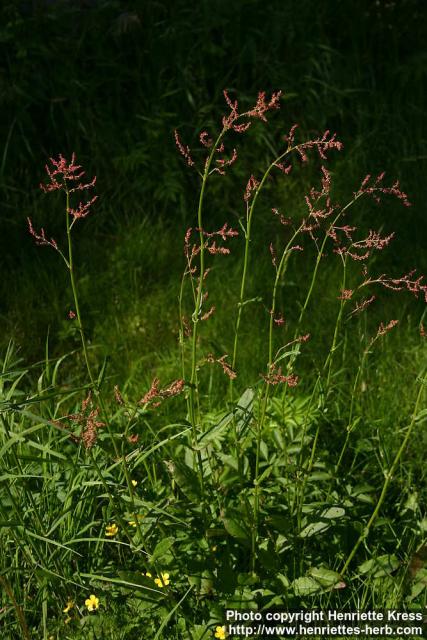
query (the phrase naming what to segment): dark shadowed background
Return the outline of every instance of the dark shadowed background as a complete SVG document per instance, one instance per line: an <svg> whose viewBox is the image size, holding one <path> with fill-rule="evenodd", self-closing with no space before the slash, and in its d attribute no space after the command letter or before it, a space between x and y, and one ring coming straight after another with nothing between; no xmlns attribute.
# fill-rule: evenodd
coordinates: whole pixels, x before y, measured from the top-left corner
<svg viewBox="0 0 427 640"><path fill-rule="evenodd" d="M316 134L327 128L338 132L346 151L332 164L338 192L352 193L366 173L385 170L390 181L398 177L414 205L408 210L391 201L381 215L385 230L397 230L399 241L389 253L389 267L426 269L426 122L424 106L427 68L426 31L426 5L424 1L348 0L282 0L233 2L229 0L189 0L120 2L113 0L59 1L40 0L31 2L3 2L0 11L0 102L0 179L1 197L0 244L2 271L1 308L2 342L12 337L32 355L39 355L44 344L47 326L58 337L67 337L66 314L69 302L64 292L66 276L60 273L56 254L33 245L24 220L29 215L59 240L63 231L62 204L38 191L48 156L76 152L80 164L98 176L96 213L79 227L77 247L82 292L87 301L103 301L104 314L113 313L106 300L114 297L126 307L147 295L151 284L166 288L182 267L181 239L186 226L193 223L197 183L176 152L172 132L177 127L187 143L195 146L201 128L219 123L224 107L222 91L225 87L245 105L253 104L259 90L283 90L282 110L241 145L243 158L221 194L221 212L214 204L210 215L222 222L225 210L236 217L241 213L241 192L250 172L266 163L279 139L295 121L305 133Z"/></svg>

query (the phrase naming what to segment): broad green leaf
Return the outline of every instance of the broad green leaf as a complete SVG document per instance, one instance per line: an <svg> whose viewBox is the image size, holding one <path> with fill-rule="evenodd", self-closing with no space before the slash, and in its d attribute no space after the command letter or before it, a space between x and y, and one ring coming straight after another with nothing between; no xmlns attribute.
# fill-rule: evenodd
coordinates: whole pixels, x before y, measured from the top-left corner
<svg viewBox="0 0 427 640"><path fill-rule="evenodd" d="M244 524L240 522L234 518L226 517L222 519L226 530L231 536L238 539L243 542L249 542L250 538L250 534L248 529L246 528Z"/></svg>
<svg viewBox="0 0 427 640"><path fill-rule="evenodd" d="M397 570L400 565L398 558L394 555L384 555L366 561L358 567L358 573L370 575L375 578L381 577L392 574L393 572Z"/></svg>
<svg viewBox="0 0 427 640"><path fill-rule="evenodd" d="M253 415L253 406L254 398L255 394L253 388L247 388L237 402L236 407L235 414L236 426L236 430L241 436L248 427Z"/></svg>
<svg viewBox="0 0 427 640"><path fill-rule="evenodd" d="M418 597L427 587L427 568L421 568L416 574L411 589L411 593L409 597L408 595L408 600L411 601Z"/></svg>
<svg viewBox="0 0 427 640"><path fill-rule="evenodd" d="M302 538L306 538L311 537L322 532L323 532L331 526L331 523L323 522L319 521L319 522L310 523L301 531L300 536Z"/></svg>
<svg viewBox="0 0 427 640"><path fill-rule="evenodd" d="M228 413L216 424L206 431L198 438L198 442L195 448L199 450L203 449L216 440L220 440L228 426L233 419L233 413Z"/></svg>
<svg viewBox="0 0 427 640"><path fill-rule="evenodd" d="M336 519L340 518L345 515L345 509L344 509L340 507L331 507L326 510L322 512L320 516L321 518L330 519Z"/></svg>
<svg viewBox="0 0 427 640"><path fill-rule="evenodd" d="M337 587L342 588L346 585L342 582L340 574L334 571L321 567L317 568L313 567L308 571L309 576L318 582L324 589Z"/></svg>
<svg viewBox="0 0 427 640"><path fill-rule="evenodd" d="M174 543L174 537L168 537L161 540L156 546L151 557L151 562L155 562L162 557L170 550Z"/></svg>
<svg viewBox="0 0 427 640"><path fill-rule="evenodd" d="M196 473L188 466L177 463L170 463L169 469L173 478L183 493L191 500L198 501L201 496L200 484Z"/></svg>
<svg viewBox="0 0 427 640"><path fill-rule="evenodd" d="M291 583L291 587L293 590L296 596L308 596L317 593L322 590L321 586L317 581L312 578L308 577L300 577L295 580Z"/></svg>

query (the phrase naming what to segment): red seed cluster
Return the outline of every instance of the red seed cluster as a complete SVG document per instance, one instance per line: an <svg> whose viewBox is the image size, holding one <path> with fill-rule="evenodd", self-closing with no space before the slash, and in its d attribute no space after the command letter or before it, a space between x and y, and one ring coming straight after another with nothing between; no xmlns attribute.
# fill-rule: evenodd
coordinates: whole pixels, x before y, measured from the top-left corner
<svg viewBox="0 0 427 640"><path fill-rule="evenodd" d="M273 364L270 368L270 370L267 376L263 375L261 376L267 384L274 386L280 384L285 384L290 387L295 387L298 383L298 376L291 374L287 375L283 375L281 367L277 367Z"/></svg>
<svg viewBox="0 0 427 640"><path fill-rule="evenodd" d="M158 407L165 398L173 397L182 393L185 383L183 379L178 379L174 381L168 386L162 389L160 387L160 382L158 378L154 378L148 391L138 403L146 407L150 404L154 408ZM156 403L152 401L156 399Z"/></svg>
<svg viewBox="0 0 427 640"><path fill-rule="evenodd" d="M36 244L41 246L43 245L50 246L56 250L58 250L58 246L56 241L53 238L49 239L46 237L45 232L43 228L41 228L39 234L34 230L31 219L28 216L27 221L30 234L35 238Z"/></svg>
<svg viewBox="0 0 427 640"><path fill-rule="evenodd" d="M233 379L237 378L237 374L232 368L226 361L226 358L228 358L228 354L225 354L219 358L215 358L211 353L206 357L206 361L210 363L215 363L220 365L224 373L228 378Z"/></svg>
<svg viewBox="0 0 427 640"><path fill-rule="evenodd" d="M397 198L402 202L404 206L408 207L412 206L406 193L402 191L398 180L390 187L386 187L382 184L386 172L381 172L375 179L371 180L371 174L368 174L364 179L355 195L367 194L372 196L377 203L381 203L380 194L386 194L391 195Z"/></svg>

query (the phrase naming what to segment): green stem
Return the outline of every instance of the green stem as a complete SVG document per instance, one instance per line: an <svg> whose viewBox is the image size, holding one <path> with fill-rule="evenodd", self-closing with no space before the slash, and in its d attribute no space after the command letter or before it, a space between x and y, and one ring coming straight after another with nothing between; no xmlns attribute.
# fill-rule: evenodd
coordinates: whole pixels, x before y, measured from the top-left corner
<svg viewBox="0 0 427 640"><path fill-rule="evenodd" d="M13 608L14 608L16 613L17 619L22 630L23 636L26 640L30 640L30 635L29 631L22 608L17 602L15 598L11 587L8 581L2 576L0 576L0 582L12 603Z"/></svg>
<svg viewBox="0 0 427 640"><path fill-rule="evenodd" d="M94 377L90 363L86 339L80 309L78 291L76 283L74 270L73 251L71 232L74 221L70 223L70 192L65 182L66 202L66 226L67 236L68 258L66 261L68 267L77 320L86 368L93 389L101 407L103 415L105 416L107 430L114 449L115 456L118 460L122 459L122 465L124 474L135 519L140 535L143 535L139 526L133 496L133 489L129 472L125 458L120 452L110 426L110 422L108 418L108 413L97 382ZM110 493L98 465L95 460L94 456L91 456L97 470L99 478L106 489L110 499L111 504L115 506L115 501L113 497ZM117 509L117 517L123 528L126 528L119 509Z"/></svg>
<svg viewBox="0 0 427 640"><path fill-rule="evenodd" d="M343 273L341 285L341 289L340 306L335 325L332 344L324 365L324 371L328 366L328 371L326 383L326 393L328 393L332 371L332 367L334 355L337 348L337 342L342 320L343 313L346 301L343 294L346 287L347 265L347 254L343 260Z"/></svg>
<svg viewBox="0 0 427 640"><path fill-rule="evenodd" d="M243 267L240 288L237 316L235 326L233 347L232 364L233 371L236 367L238 346L239 333L241 322L246 288L246 284L250 250L251 234L253 214L258 197L265 184L268 177L275 166L289 154L297 148L298 145L293 147L289 147L272 161L264 173L258 186L255 192L250 206L247 210L247 222L245 232L245 245ZM230 383L230 398L232 399L233 380L231 378Z"/></svg>
<svg viewBox="0 0 427 640"><path fill-rule="evenodd" d="M254 478L254 506L251 549L252 551L252 572L255 573L256 550L258 538L258 530L260 495L259 471L260 449L263 429L270 391L270 386L266 381L265 388L262 400L261 411L257 424L256 441L255 475ZM279 265L276 270L276 274L272 296L272 306L270 311L269 330L269 342L268 355L267 376L270 374L273 362L273 321L275 312L278 283L285 272L290 254L290 249L297 236L301 230L302 226L301 224L288 242L282 254Z"/></svg>
<svg viewBox="0 0 427 640"><path fill-rule="evenodd" d="M380 336L377 334L370 342L369 346L364 350L355 378L351 395L351 399L349 413L346 430L346 438L340 453L335 470L335 474L337 474L342 462L349 441L350 435L353 429L353 424L352 426L355 401L357 394L357 389L359 385L360 377L364 369L367 358L370 353L373 346Z"/></svg>
<svg viewBox="0 0 427 640"><path fill-rule="evenodd" d="M349 555L340 573L342 577L345 575L353 558L364 540L368 537L370 530L378 516L384 501L391 481L410 438L414 428L423 394L424 387L427 381L424 376L420 381L421 382L416 399L414 409L410 423L407 429L406 434L397 452L390 469L386 476L380 495L375 508L364 530L360 535Z"/></svg>
<svg viewBox="0 0 427 640"><path fill-rule="evenodd" d="M205 241L203 223L203 208L206 185L208 179L213 158L217 148L225 132L223 128L214 144L205 164L202 180L198 203L197 220L199 232L199 281L196 296L194 311L192 317L193 327L191 349L191 365L190 388L188 407L190 421L192 428L193 451L196 450L199 481L202 498L204 498L204 489L203 466L201 452L197 448L197 430L200 420L199 409L196 416L196 402L199 403L199 396L197 366L197 354L198 324L200 320L201 310L203 299L203 287L205 268Z"/></svg>
<svg viewBox="0 0 427 640"><path fill-rule="evenodd" d="M68 188L66 186L66 226L68 250L68 267L76 314L78 327L80 335L86 367L93 388L97 393L97 385L93 376L90 364L86 340L81 317L77 288L75 279L73 257L73 251L71 235L71 229L69 209L70 209L70 196Z"/></svg>
<svg viewBox="0 0 427 640"><path fill-rule="evenodd" d="M343 207L334 219L324 236L321 247L318 251L318 253L310 284L297 324L294 337L297 337L302 320L312 295L317 278L318 271L321 259L322 259L326 243L329 237L329 233L337 223L342 216L359 198L362 194L356 194L353 200L350 201L347 205Z"/></svg>

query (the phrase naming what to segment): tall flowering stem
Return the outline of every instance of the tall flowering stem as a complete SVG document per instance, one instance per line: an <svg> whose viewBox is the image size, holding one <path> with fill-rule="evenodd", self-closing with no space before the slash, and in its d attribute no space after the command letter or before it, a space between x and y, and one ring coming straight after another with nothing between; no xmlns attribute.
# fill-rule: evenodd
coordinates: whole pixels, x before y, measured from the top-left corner
<svg viewBox="0 0 427 640"><path fill-rule="evenodd" d="M245 243L242 274L240 286L237 315L235 325L233 346L232 359L232 365L233 371L236 367L238 350L239 334L242 317L243 309L245 302L246 285L249 261L252 225L253 215L258 198L269 176L274 168L288 155L296 148L287 147L286 151L277 156L264 173L259 183L251 176L247 186L244 198L246 205L246 216ZM230 396L232 400L233 383L232 378L230 381ZM249 200L252 192L253 196L250 205Z"/></svg>
<svg viewBox="0 0 427 640"><path fill-rule="evenodd" d="M197 353L198 325L201 319L201 311L203 296L203 287L205 268L205 240L203 230L203 207L206 187L215 153L227 129L223 128L216 141L205 163L199 197L197 213L197 220L199 232L199 283L196 292L194 310L192 316L193 328L192 335L190 388L188 410L192 428L193 450L197 445L197 431L200 420L199 403L199 390L197 370ZM199 480L202 496L204 496L203 464L200 450L197 448L197 455Z"/></svg>
<svg viewBox="0 0 427 640"><path fill-rule="evenodd" d="M345 306L351 296L351 292L346 290L347 272L347 263L348 259L347 255L341 256L343 267L341 286L340 305L335 324L333 337L331 346L322 369L327 370L326 389L329 389L332 372L334 354L337 348L337 344Z"/></svg>
<svg viewBox="0 0 427 640"><path fill-rule="evenodd" d="M278 169L284 174L288 176L292 169L292 164L285 165L283 161L296 150L303 162L307 161L307 150L316 149L321 159L326 160L328 151L335 149L339 151L342 149L342 143L336 139L336 134L330 135L329 130L325 131L322 137L295 144L295 133L298 125L293 125L285 139L288 147L270 163L259 182L252 176L249 179L244 198L247 207L245 237L245 247L242 273L233 347L232 366L235 370L237 359L239 332L245 300L245 294L250 248L253 213L259 196L267 180L274 168ZM269 343L271 347L272 332L274 324L274 313L271 317ZM305 229L300 227L292 239L291 244L301 230ZM232 381L230 381L230 393L232 396ZM278 281L276 277L275 289L277 289ZM294 335L298 335L299 324ZM252 197L251 204L248 203ZM327 171L323 174L327 176ZM271 354L269 360L271 364Z"/></svg>
<svg viewBox="0 0 427 640"><path fill-rule="evenodd" d="M385 326L382 322L380 325L375 336L370 341L368 345L364 350L361 359L354 381L351 397L349 412L346 429L346 437L339 456L335 469L336 478L349 443L350 436L355 426L353 422L355 400L357 396L357 391L360 381L361 376L365 368L367 359L372 350L372 348L379 339L393 329L398 324L398 320L392 320Z"/></svg>
<svg viewBox="0 0 427 640"><path fill-rule="evenodd" d="M273 93L268 101L265 92L260 92L253 108L240 114L237 100L232 100L225 90L224 97L230 112L222 118L222 128L215 141L204 130L200 135L199 139L202 146L209 151L204 163L203 172L199 172L201 179L201 185L198 202L197 217L197 230L199 235L198 258L198 284L196 289L192 281L194 304L192 316L191 357L190 390L188 398L188 411L192 429L193 449L197 444L197 430L200 423L199 388L197 371L198 365L198 352L199 322L207 318L214 311L214 307L206 314L202 315L202 307L204 299L205 257L206 250L213 254L227 252L217 247L214 242L210 247L206 245L206 233L204 229L203 210L206 187L209 176L215 173L224 175L226 169L236 161L238 152L234 148L231 157L225 159L222 154L225 150L223 139L226 133L231 130L237 133L243 133L251 126L254 119L267 120L265 115L268 111L279 108L279 104L281 92ZM179 134L175 131L175 142L179 152L183 157L190 168L195 164L189 147L180 140ZM203 495L203 468L201 454L197 449L198 468L201 490ZM184 330L181 310L180 312L181 336L181 346L183 350L183 342ZM230 369L227 364L230 380L234 377L234 366ZM189 267L188 271L192 279L194 271ZM180 302L181 308L183 287L181 285Z"/></svg>
<svg viewBox="0 0 427 640"><path fill-rule="evenodd" d="M72 290L76 316L86 367L91 384L94 389L97 388L91 367L88 352L87 343L83 326L78 294L75 277L73 254L73 249L71 233L72 226L76 219L75 217L73 221L70 220L70 192L66 183L65 182L66 204L66 212L65 210L68 254L67 264L70 277L70 282Z"/></svg>
<svg viewBox="0 0 427 640"><path fill-rule="evenodd" d="M71 312L69 317L76 320L82 346L83 356L91 385L105 417L108 413L90 363L86 336L84 331L75 274L73 252L72 229L78 221L90 214L92 206L99 197L95 195L84 202L80 201L77 205L72 206L72 199L73 195L93 189L96 183L96 177L88 181L84 181L85 171L76 162L75 154L73 153L70 162L60 154L58 158L50 158L50 163L45 166L49 181L45 184L40 184L40 188L46 193L54 191L63 191L65 195L65 212L67 243L67 249L64 254L55 239L47 237L43 228L38 232L34 229L32 221L28 219L29 232L35 240L36 244L49 246L58 252L66 265L69 273L75 311ZM90 445L86 447L112 506L116 509L117 518L124 530L127 530L121 514L121 510L110 490L100 469ZM113 434L108 419L105 424L111 440L116 458L122 461L124 474L127 484L133 509L136 514L130 477L125 458L121 455ZM91 436L96 438L94 431Z"/></svg>
<svg viewBox="0 0 427 640"><path fill-rule="evenodd" d="M340 210L326 230L321 244L317 253L316 260L311 279L307 292L297 323L295 331L295 337L299 333L302 321L309 303L312 296L317 279L320 263L322 259L327 242L331 235L331 232L337 224L341 217L345 214L347 210L351 208L361 196L363 194L356 194L353 199L349 202Z"/></svg>

